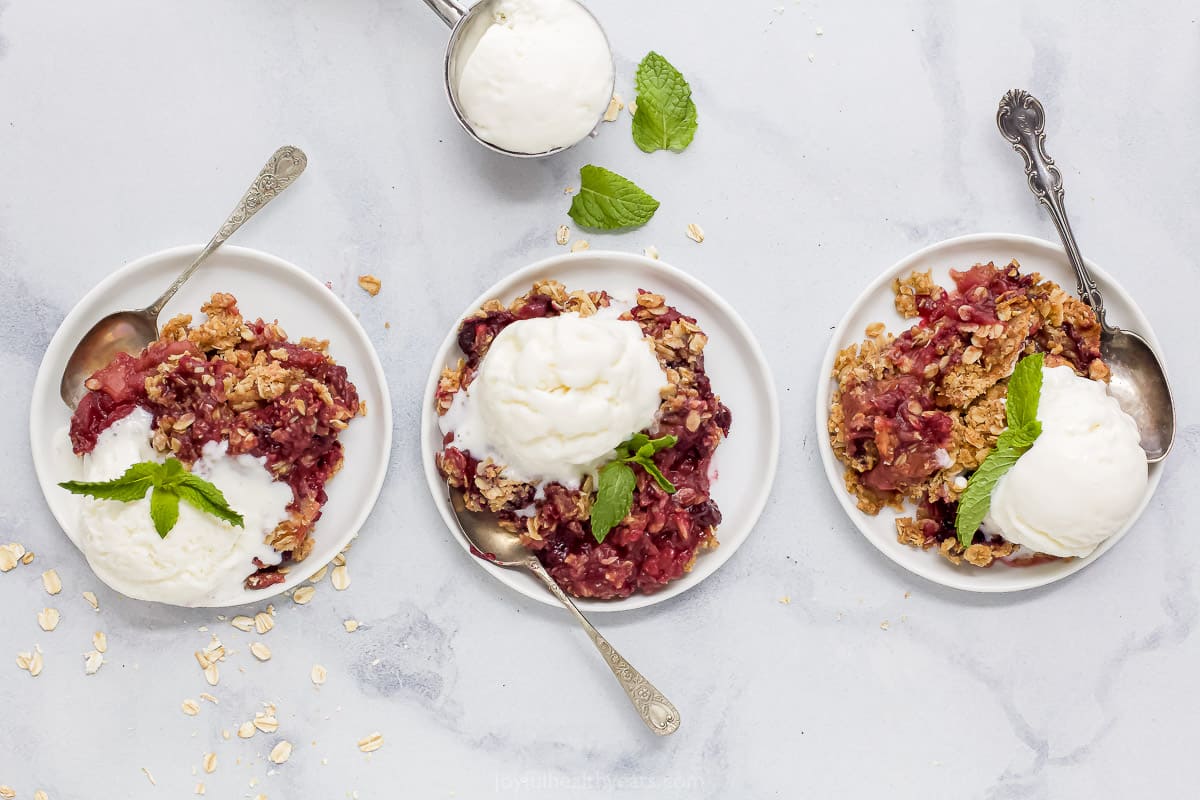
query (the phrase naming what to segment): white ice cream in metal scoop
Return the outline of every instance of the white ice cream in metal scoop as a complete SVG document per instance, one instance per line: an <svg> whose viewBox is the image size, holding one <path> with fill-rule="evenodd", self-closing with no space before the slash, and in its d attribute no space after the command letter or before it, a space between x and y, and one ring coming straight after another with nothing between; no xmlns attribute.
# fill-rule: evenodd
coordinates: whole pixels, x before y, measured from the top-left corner
<svg viewBox="0 0 1200 800"><path fill-rule="evenodd" d="M1102 542L1122 529L1140 508L1148 479L1147 464L1136 423L1107 392L1106 384L1080 377L1068 366L1045 368L1038 413L1043 433L994 488L985 529L1032 550L1055 556L1087 557Z"/></svg>
<svg viewBox="0 0 1200 800"><path fill-rule="evenodd" d="M483 16L462 34L451 79L456 104L477 136L498 147L515 153L536 154L575 144L594 129L611 100L614 76L612 56L605 34L592 16L574 0L500 0L492 4L490 16Z"/></svg>
<svg viewBox="0 0 1200 800"><path fill-rule="evenodd" d="M274 481L260 459L245 455L228 457L226 444L207 443L191 471L220 488L230 506L244 517L244 528L235 527L180 501L178 522L164 539L157 535L149 513L150 496L128 503L81 496L80 527L76 539L96 575L114 590L132 598L188 606L204 605L230 596L255 569L252 560L256 556L265 564L277 564L281 556L265 543L265 538L286 516L292 493L287 484ZM83 457L83 481L105 481L118 477L133 463L164 460L151 446L152 416L138 408L102 432L93 451Z"/></svg>
<svg viewBox="0 0 1200 800"><path fill-rule="evenodd" d="M518 321L504 328L492 343L470 387L457 393L450 410L442 419L443 430L454 432L453 445L482 461L488 458L505 466L505 477L528 482L558 482L573 488L611 458L616 446L653 423L661 401L661 391L669 382L638 322L607 317L567 315Z"/></svg>

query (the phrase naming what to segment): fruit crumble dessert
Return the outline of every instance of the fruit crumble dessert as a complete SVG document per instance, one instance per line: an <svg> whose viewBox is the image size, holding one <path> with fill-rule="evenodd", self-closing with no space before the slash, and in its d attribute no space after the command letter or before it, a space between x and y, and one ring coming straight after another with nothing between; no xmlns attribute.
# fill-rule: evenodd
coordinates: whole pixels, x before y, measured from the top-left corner
<svg viewBox="0 0 1200 800"><path fill-rule="evenodd" d="M897 336L885 332L882 322L868 327L866 339L839 352L832 375L836 384L827 425L834 453L845 466L845 485L863 512L873 515L888 507L903 511L906 501L916 504L915 514L896 519L898 541L914 547L934 549L953 563L987 567L998 561L1017 566L1091 551L1049 543L1041 550L1006 539L985 523L965 545L956 534L956 512L968 478L994 449L1006 426L1007 385L1019 358L1036 353L1044 354L1048 392L1078 379L1099 391L1099 407L1112 418L1123 414L1104 390L1110 373L1100 353L1100 328L1090 306L1037 274L1023 274L1015 260L1002 269L989 262L951 273L953 288L936 286L929 272L917 272L893 282L896 310L916 323ZM1132 436L1133 456L1125 458L1127 484L1134 488L1137 469L1145 480L1144 458L1137 460L1136 428L1129 419L1115 421L1126 457ZM1055 420L1083 412L1049 400L1042 403ZM1047 438L1041 447L1080 452L1080 448L1063 439ZM1041 506L1054 506L1055 497L1038 497Z"/></svg>
<svg viewBox="0 0 1200 800"><path fill-rule="evenodd" d="M464 357L443 372L435 398L445 438L437 465L471 510L496 512L504 528L519 536L563 588L576 597L610 599L655 592L690 570L699 552L716 547L721 514L709 491L713 454L730 429L731 413L713 391L703 360L707 338L695 321L667 303L663 296L640 289L635 299L623 303L603 291L570 291L555 281L542 281L507 306L493 299L461 323L457 340ZM614 505L603 524L596 515L611 499L604 482L620 472L627 481L626 506Z"/></svg>
<svg viewBox="0 0 1200 800"><path fill-rule="evenodd" d="M71 418L69 434L74 451L94 477L114 478L133 461L164 462L212 480L247 514L240 541L217 539L238 529L210 520L212 527L147 535L111 500L89 501L91 547L84 548L96 568L98 558L114 579L131 578L152 599L159 599L152 586L166 587L181 576L191 582L179 604L202 601L214 568L198 566L198 560L220 561L250 590L283 582L289 564L305 560L313 546L312 532L327 499L325 486L343 465L343 448L338 436L355 416L365 412L347 372L327 354L328 342L305 338L292 343L277 322L245 321L232 294L217 293L201 308L207 319L193 326L191 315L179 315L165 324L159 338L138 355L120 354L86 381L87 392ZM178 563L170 569L163 565L172 558Z"/></svg>

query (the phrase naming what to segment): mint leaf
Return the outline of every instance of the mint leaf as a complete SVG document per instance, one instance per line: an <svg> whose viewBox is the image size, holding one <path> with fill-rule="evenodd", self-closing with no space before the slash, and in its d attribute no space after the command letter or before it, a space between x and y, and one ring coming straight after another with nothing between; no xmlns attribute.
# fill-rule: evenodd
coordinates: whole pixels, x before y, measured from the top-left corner
<svg viewBox="0 0 1200 800"><path fill-rule="evenodd" d="M959 545L969 547L975 534L990 511L991 494L1000 479L1034 443L1041 433L1042 427L1037 415L1043 378L1042 369L1044 362L1043 354L1037 353L1021 359L1015 367L1007 387L1006 412L1008 426L998 438L997 446L970 477L967 486L959 500L955 524Z"/></svg>
<svg viewBox="0 0 1200 800"><path fill-rule="evenodd" d="M230 508L223 494L216 486L189 472L179 459L172 457L160 464L150 461L133 464L117 479L101 482L67 481L58 485L74 494L85 495L100 499L128 502L143 499L148 491L153 490L150 501L151 518L160 537L165 537L177 523L181 498L202 511L239 527L244 527L243 517Z"/></svg>
<svg viewBox="0 0 1200 800"><path fill-rule="evenodd" d="M1040 352L1020 359L1008 381L1007 388L1006 408L1007 424L1010 429L1024 428L1037 421L1037 412L1043 379L1042 370L1045 356Z"/></svg>
<svg viewBox="0 0 1200 800"><path fill-rule="evenodd" d="M693 100L690 86L681 73L658 53L652 51L640 63L636 73L637 107L632 124L632 134L636 145L646 153L664 149L677 153L683 151L692 141L697 129L697 110Z"/></svg>
<svg viewBox="0 0 1200 800"><path fill-rule="evenodd" d="M150 507L151 519L160 538L165 538L175 525L179 515L179 496L168 489L156 486L151 494Z"/></svg>
<svg viewBox="0 0 1200 800"><path fill-rule="evenodd" d="M188 473L184 476L182 481L175 487L175 491L181 499L200 510L225 521L237 527L244 527L244 520L242 516L231 509L224 495L217 487L193 474Z"/></svg>
<svg viewBox="0 0 1200 800"><path fill-rule="evenodd" d="M638 227L649 221L659 207L659 202L626 178L596 165L585 165L581 170L581 191L573 198L568 214L581 227L603 230L613 230Z"/></svg>
<svg viewBox="0 0 1200 800"><path fill-rule="evenodd" d="M100 482L70 481L59 483L59 486L74 494L87 495L95 498L127 502L143 498L148 490L154 485L154 479L158 472L159 465L154 462L142 462L131 466L119 477L113 480Z"/></svg>
<svg viewBox="0 0 1200 800"><path fill-rule="evenodd" d="M675 486L663 475L655 463L647 457L643 457L639 455L632 460L639 464L658 484L663 491L669 494L674 494L676 490Z"/></svg>
<svg viewBox="0 0 1200 800"><path fill-rule="evenodd" d="M632 496L636 483L636 477L632 469L626 463L615 461L608 464L600 470L597 495L592 507L590 520L592 533L598 543L602 543L612 528L618 525L628 515L632 505Z"/></svg>
<svg viewBox="0 0 1200 800"><path fill-rule="evenodd" d="M998 449L991 452L969 480L967 486L959 500L956 516L956 530L959 543L964 547L969 547L975 534L990 511L990 500L992 491L999 480L1017 461L1024 451L1016 449Z"/></svg>

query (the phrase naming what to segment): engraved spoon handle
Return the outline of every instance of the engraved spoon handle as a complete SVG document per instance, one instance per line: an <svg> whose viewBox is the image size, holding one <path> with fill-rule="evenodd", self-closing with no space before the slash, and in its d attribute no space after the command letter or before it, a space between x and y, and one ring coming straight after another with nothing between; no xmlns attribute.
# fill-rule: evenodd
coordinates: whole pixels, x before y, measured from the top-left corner
<svg viewBox="0 0 1200 800"><path fill-rule="evenodd" d="M1062 174L1045 150L1045 116L1042 104L1025 90L1010 90L1002 97L997 114L997 124L1002 135L1023 158L1029 187L1035 196L1048 210L1057 229L1076 277L1078 293L1092 308L1100 325L1105 332L1113 331L1106 321L1103 297L1093 277L1083 261L1065 210Z"/></svg>
<svg viewBox="0 0 1200 800"><path fill-rule="evenodd" d="M680 727L680 716L674 705L666 698L643 676L625 660L582 614L571 599L547 572L535 556L530 556L525 563L526 567L537 576L572 614L588 634L631 701L640 717L650 730L659 735L669 735Z"/></svg>
<svg viewBox="0 0 1200 800"><path fill-rule="evenodd" d="M248 220L294 182L307 167L307 157L303 151L293 146L285 146L278 149L267 162L234 209L206 246L195 259L171 285L147 310L155 318L179 289L195 272L207 258Z"/></svg>

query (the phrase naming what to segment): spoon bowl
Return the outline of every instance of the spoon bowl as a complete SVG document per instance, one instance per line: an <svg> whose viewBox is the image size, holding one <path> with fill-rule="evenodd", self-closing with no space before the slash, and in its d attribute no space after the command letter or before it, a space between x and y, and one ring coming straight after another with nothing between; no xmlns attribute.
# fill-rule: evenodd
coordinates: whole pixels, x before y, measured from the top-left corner
<svg viewBox="0 0 1200 800"><path fill-rule="evenodd" d="M520 537L500 527L498 516L490 511L482 510L477 512L466 509L464 493L452 490L447 484L447 493L460 528L463 534L471 545L473 554L499 566L512 567L523 567L530 558L534 557L532 551L521 542Z"/></svg>
<svg viewBox="0 0 1200 800"><path fill-rule="evenodd" d="M122 311L111 314L101 319L83 336L68 360L61 380L60 395L68 407L75 408L88 390L84 382L98 370L107 366L118 353L137 353L158 337L157 317L149 314L144 309L136 311Z"/></svg>
<svg viewBox="0 0 1200 800"><path fill-rule="evenodd" d="M1155 463L1164 459L1172 447L1176 427L1174 407L1168 380L1160 359L1143 337L1133 332L1114 327L1107 322L1103 297L1081 254L1065 211L1062 174L1045 150L1045 113L1041 102L1024 90L1010 90L1001 99L996 120L1001 134L1023 158L1029 188L1050 214L1060 236L1069 261L1076 275L1079 295L1092 309L1101 328L1101 353L1111 372L1109 391L1124 411L1135 420L1148 462Z"/></svg>
<svg viewBox="0 0 1200 800"><path fill-rule="evenodd" d="M1146 453L1148 462L1155 463L1165 458L1172 446L1174 434L1174 407L1169 385L1165 378L1165 372L1156 354L1147 342L1139 335L1127 330L1114 329L1101 335L1101 354L1110 368L1109 392L1136 422L1141 436L1141 446Z"/></svg>
<svg viewBox="0 0 1200 800"><path fill-rule="evenodd" d="M138 353L158 338L158 318L167 303L208 257L249 219L283 191L303 172L307 164L307 156L298 148L284 145L273 154L230 215L202 251L157 300L147 308L115 312L103 317L82 337L67 361L60 384L60 397L69 408L75 409L88 390L85 383L94 372L107 366L118 353Z"/></svg>

